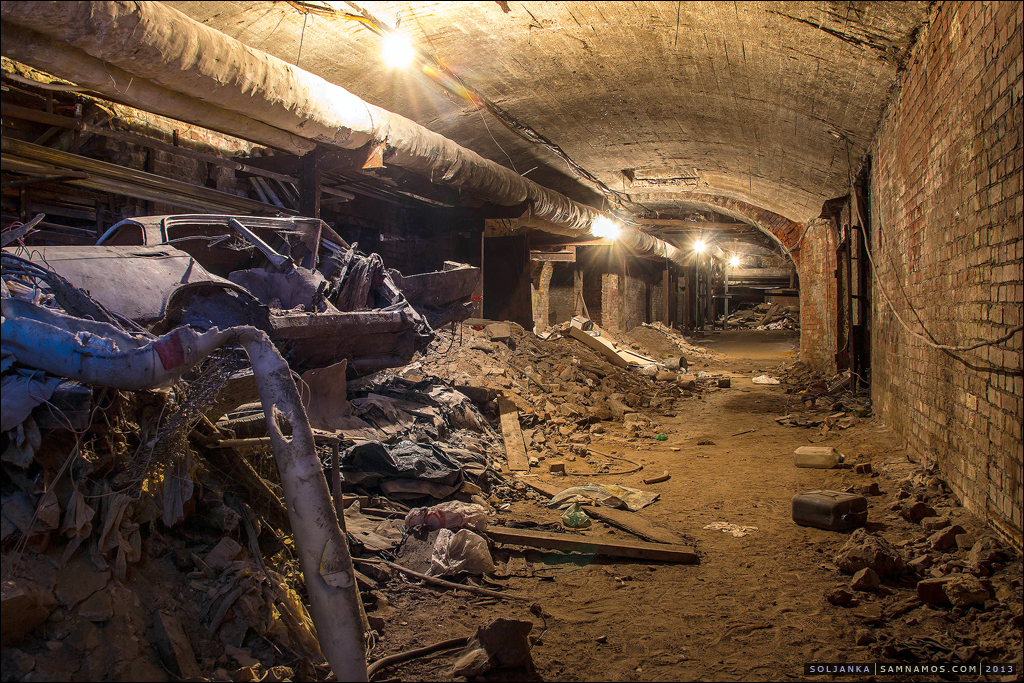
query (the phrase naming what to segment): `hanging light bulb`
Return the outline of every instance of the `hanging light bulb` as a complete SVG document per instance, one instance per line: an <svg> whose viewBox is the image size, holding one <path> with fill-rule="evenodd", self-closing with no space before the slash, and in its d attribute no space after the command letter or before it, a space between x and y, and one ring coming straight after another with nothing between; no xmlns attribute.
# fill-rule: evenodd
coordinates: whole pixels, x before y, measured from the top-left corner
<svg viewBox="0 0 1024 683"><path fill-rule="evenodd" d="M706 246L704 242L700 240L694 241L693 247L694 251L699 254L704 253Z"/></svg>
<svg viewBox="0 0 1024 683"><path fill-rule="evenodd" d="M590 230L592 235L601 239L616 240L620 234L620 226L610 219L604 216L600 216L592 222Z"/></svg>
<svg viewBox="0 0 1024 683"><path fill-rule="evenodd" d="M383 39L381 45L382 50L381 56L386 65L390 68L405 68L412 62L415 52L409 37L403 33L397 31L389 32Z"/></svg>
<svg viewBox="0 0 1024 683"><path fill-rule="evenodd" d="M734 255L730 259L730 266L735 268L739 266L740 265L740 261L739 257Z"/></svg>

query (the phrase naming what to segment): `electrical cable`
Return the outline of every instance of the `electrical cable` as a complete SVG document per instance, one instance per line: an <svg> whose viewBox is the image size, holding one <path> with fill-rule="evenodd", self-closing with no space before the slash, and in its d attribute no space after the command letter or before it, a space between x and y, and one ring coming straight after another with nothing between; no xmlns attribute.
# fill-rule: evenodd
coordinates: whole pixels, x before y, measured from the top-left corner
<svg viewBox="0 0 1024 683"><path fill-rule="evenodd" d="M927 345L938 350L952 352L964 352L987 346L994 346L1009 340L1018 332L1024 331L1024 325L1017 325L1000 337L964 345L940 344L925 324L916 308L899 281L902 294L925 334L915 332L899 313L882 283L877 271L866 235L862 231L863 245L875 282L887 305L901 325L914 337L922 341ZM852 172L852 165L850 157L850 144L846 136L841 137L845 140L848 165L848 180L851 191L853 187Z"/></svg>
<svg viewBox="0 0 1024 683"><path fill-rule="evenodd" d="M998 345L1008 340L1016 334L1024 329L1024 325L1018 325L1012 328L1005 334L995 339L987 340L965 345L958 345L940 344L934 341L934 337L918 316L918 320L928 336L922 334L913 330L910 326L899 314L882 284L870 251L865 239L864 248L877 285L885 301L895 317L908 332L931 347L941 351L960 352L970 351L985 346ZM910 309L917 315L916 309L904 291L904 296Z"/></svg>

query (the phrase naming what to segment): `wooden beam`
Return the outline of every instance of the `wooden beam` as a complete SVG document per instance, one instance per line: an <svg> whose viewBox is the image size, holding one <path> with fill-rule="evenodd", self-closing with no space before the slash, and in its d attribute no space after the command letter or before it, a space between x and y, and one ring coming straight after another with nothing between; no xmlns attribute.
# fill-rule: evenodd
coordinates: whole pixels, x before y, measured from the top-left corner
<svg viewBox="0 0 1024 683"><path fill-rule="evenodd" d="M525 441L521 431L518 416L518 410L511 400L504 398L498 398L498 404L502 430L505 446L508 467L510 471L529 471L529 460L526 449Z"/></svg>
<svg viewBox="0 0 1024 683"><path fill-rule="evenodd" d="M699 558L694 549L688 546L626 541L610 542L591 537L533 531L500 527L489 527L486 534L495 542L593 555L599 555L653 561L663 561L684 564L695 564L699 562Z"/></svg>
<svg viewBox="0 0 1024 683"><path fill-rule="evenodd" d="M620 368L626 368L628 363L603 337L593 337L577 327L570 327L569 332L571 336L602 355L610 362Z"/></svg>
<svg viewBox="0 0 1024 683"><path fill-rule="evenodd" d="M320 206L321 184L323 172L323 153L319 147L301 158L301 162L299 190L299 213L303 216L315 218L320 218Z"/></svg>
<svg viewBox="0 0 1024 683"><path fill-rule="evenodd" d="M563 250L558 252L538 251L531 251L530 254L531 261L573 262L576 262L576 251L575 246L570 245Z"/></svg>
<svg viewBox="0 0 1024 683"><path fill-rule="evenodd" d="M679 219L637 219L633 222L640 228L662 228L666 227L685 228L697 230L709 230L730 229L746 227L751 228L750 224L741 221L729 222L691 221Z"/></svg>
<svg viewBox="0 0 1024 683"><path fill-rule="evenodd" d="M384 143L371 143L353 150L344 150L336 149L324 151L323 162L323 172L327 173L378 168L384 168L383 157Z"/></svg>
<svg viewBox="0 0 1024 683"><path fill-rule="evenodd" d="M666 325L670 325L670 296L669 281L670 275L668 259L665 259L665 264L662 276L662 318L661 322Z"/></svg>
<svg viewBox="0 0 1024 683"><path fill-rule="evenodd" d="M590 517L600 520L637 536L647 541L666 544L677 544L682 540L680 536L668 529L655 525L633 512L619 509L584 505L583 509ZM530 479L519 479L529 488L550 498L555 496L563 489Z"/></svg>

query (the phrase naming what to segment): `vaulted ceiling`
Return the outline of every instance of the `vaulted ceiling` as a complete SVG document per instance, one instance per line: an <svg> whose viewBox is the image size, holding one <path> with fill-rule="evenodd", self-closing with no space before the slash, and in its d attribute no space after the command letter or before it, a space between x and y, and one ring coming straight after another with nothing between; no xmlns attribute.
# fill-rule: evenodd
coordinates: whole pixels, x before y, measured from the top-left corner
<svg viewBox="0 0 1024 683"><path fill-rule="evenodd" d="M344 16L361 9L402 32L489 100L557 144L566 154L610 188L630 195L633 212L672 217L705 206L698 198L708 194L739 200L802 223L818 216L824 200L846 193L850 168L864 154L913 41L928 14L927 2L509 2L173 2L169 4L195 19L334 82L370 102L403 115L545 185L586 201L601 197L546 148L523 140L467 99L451 94L418 70L388 70L380 59L380 38L363 23Z"/></svg>

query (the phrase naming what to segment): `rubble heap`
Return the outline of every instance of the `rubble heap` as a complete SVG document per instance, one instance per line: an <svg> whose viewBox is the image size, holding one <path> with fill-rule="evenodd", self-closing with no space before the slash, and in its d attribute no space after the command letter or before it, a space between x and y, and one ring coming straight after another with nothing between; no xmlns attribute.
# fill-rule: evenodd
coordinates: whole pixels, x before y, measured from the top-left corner
<svg viewBox="0 0 1024 683"><path fill-rule="evenodd" d="M742 308L731 314L726 321L728 327L761 330L779 330L783 329L794 330L800 328L799 316L798 312L794 312L790 307L775 303L762 303L750 308Z"/></svg>

